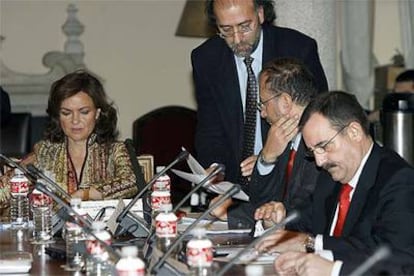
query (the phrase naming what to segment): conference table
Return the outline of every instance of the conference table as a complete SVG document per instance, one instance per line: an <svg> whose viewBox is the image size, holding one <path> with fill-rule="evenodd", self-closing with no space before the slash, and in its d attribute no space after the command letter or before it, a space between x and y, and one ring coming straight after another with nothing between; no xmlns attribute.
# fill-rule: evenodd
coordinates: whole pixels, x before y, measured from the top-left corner
<svg viewBox="0 0 414 276"><path fill-rule="evenodd" d="M24 275L57 275L61 276L70 275L83 275L85 273L65 271L62 267L65 263L65 259L53 258L46 254L46 251L50 251L50 248L65 248L62 239L57 239L55 244L31 244L32 228L19 230L10 228L7 224L0 223L0 253L11 252L28 252L32 254L33 262L29 273ZM251 238L247 235L235 234L214 234L216 235L209 236L216 248L220 248L232 246L241 247L242 245L250 242ZM225 275L245 275L245 265L234 265ZM269 264L265 265L262 265L264 275L274 275L273 267ZM217 270L225 264L221 262L214 262L214 270ZM143 240L133 243L138 246L138 248L142 249Z"/></svg>

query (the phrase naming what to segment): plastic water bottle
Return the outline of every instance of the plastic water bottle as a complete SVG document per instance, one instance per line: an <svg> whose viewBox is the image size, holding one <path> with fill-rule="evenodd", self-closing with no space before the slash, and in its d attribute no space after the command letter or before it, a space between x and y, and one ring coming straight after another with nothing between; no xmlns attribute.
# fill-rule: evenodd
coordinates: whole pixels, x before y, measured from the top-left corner
<svg viewBox="0 0 414 276"><path fill-rule="evenodd" d="M154 225L155 219L160 212L161 210L161 206L171 204L171 195L169 191L163 190L165 191L160 191L156 190L151 193L151 203L152 215L153 227Z"/></svg>
<svg viewBox="0 0 414 276"><path fill-rule="evenodd" d="M190 268L190 275L205 276L213 275L212 271L213 255L213 245L211 241L206 237L206 233L204 228L196 228L191 232L193 237L187 244L186 252L187 262Z"/></svg>
<svg viewBox="0 0 414 276"><path fill-rule="evenodd" d="M99 241L93 236L89 235L86 242L86 250L88 254L87 265L87 275L93 275L108 276L112 275L112 264L110 261L110 257L104 245L100 242L101 241L103 242L110 246L112 241L112 238L109 232L105 230L105 223L101 221L94 221L92 225L93 232L96 237L100 240Z"/></svg>
<svg viewBox="0 0 414 276"><path fill-rule="evenodd" d="M171 191L171 180L169 176L166 173L158 177L152 187L153 191ZM166 167L162 166L157 166L156 169L156 173L160 173Z"/></svg>
<svg viewBox="0 0 414 276"><path fill-rule="evenodd" d="M31 204L31 208L33 216L34 229L33 234L33 243L44 243L53 242L52 225L51 218L52 220L52 199L48 196L35 188L32 193L30 197Z"/></svg>
<svg viewBox="0 0 414 276"><path fill-rule="evenodd" d="M28 198L29 186L29 182L28 178L24 175L22 171L17 168L14 171L14 176L9 180L11 196L11 206L10 210L11 224L13 228L23 228L28 226L29 216L29 202Z"/></svg>
<svg viewBox="0 0 414 276"><path fill-rule="evenodd" d="M166 252L169 247L177 236L177 217L172 211L171 213L172 208L172 204L166 204L161 206L161 211L155 219L156 243L157 248L163 252Z"/></svg>
<svg viewBox="0 0 414 276"><path fill-rule="evenodd" d="M82 228L82 224L76 216L72 213L70 213L71 221L66 221L64 229L64 233L63 235L66 242L66 264L64 267L65 270L70 271L79 271L85 268L85 260L84 253L80 252L85 242L86 238L86 234ZM87 215L86 211L81 208L81 198L71 198L70 204L76 213L85 218Z"/></svg>
<svg viewBox="0 0 414 276"><path fill-rule="evenodd" d="M145 264L141 259L137 257L138 253L138 248L134 246L126 246L121 249L121 254L122 258L120 259L116 265L116 275L119 276L144 276L145 274Z"/></svg>

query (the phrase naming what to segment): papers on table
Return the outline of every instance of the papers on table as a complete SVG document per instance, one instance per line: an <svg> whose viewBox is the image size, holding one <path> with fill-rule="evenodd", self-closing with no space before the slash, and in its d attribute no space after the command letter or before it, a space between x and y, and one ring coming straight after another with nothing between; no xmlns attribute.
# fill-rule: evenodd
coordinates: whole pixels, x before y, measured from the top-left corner
<svg viewBox="0 0 414 276"><path fill-rule="evenodd" d="M253 248L248 250L237 260L236 260L235 264L272 264L276 258L281 254L279 253L264 253L260 254ZM217 261L228 262L234 258L243 248L235 248L233 249L228 251L229 254L225 257L219 257L213 259Z"/></svg>
<svg viewBox="0 0 414 276"><path fill-rule="evenodd" d="M190 182L197 183L201 182L207 175L206 171L190 153L187 160L187 163L193 173L189 173L174 169L171 170L180 177ZM223 194L230 189L231 189L234 184L227 181L223 181L216 184L211 185L207 182L204 186L210 191L217 194ZM250 200L248 196L244 191L240 191L240 192L234 195L233 197L240 200L246 201Z"/></svg>
<svg viewBox="0 0 414 276"><path fill-rule="evenodd" d="M82 201L81 204L81 208L85 210L92 218L96 218L95 217L101 209L105 207L105 212L102 219L100 220L106 221L109 219L116 208L117 207L120 200L98 200L94 201ZM142 217L143 217L142 211L143 209L142 203L142 199L139 199L134 205L131 209L131 211ZM124 206L128 205L128 203L132 200L130 199L122 199Z"/></svg>
<svg viewBox="0 0 414 276"><path fill-rule="evenodd" d="M236 234L250 233L252 229L229 229L228 227L228 223L224 221L213 221L206 219L205 220L201 220L198 225L204 227L205 227L207 235L208 234L223 234L238 233ZM196 220L195 218L183 217L178 225L178 231L181 232L185 231L186 228Z"/></svg>

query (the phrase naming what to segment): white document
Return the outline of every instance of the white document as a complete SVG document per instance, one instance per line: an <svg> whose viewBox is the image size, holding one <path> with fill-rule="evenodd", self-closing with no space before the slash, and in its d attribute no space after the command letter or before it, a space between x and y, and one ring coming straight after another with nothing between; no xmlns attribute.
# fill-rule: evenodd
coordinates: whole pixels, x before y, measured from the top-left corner
<svg viewBox="0 0 414 276"><path fill-rule="evenodd" d="M103 217L102 220L106 222L112 215L115 210L117 207L120 200L99 200L95 201L82 201L81 204L81 208L85 210L93 219L97 214L103 207L107 208ZM140 199L132 206L131 211L138 215L142 217L143 216L142 212L143 208L142 203L142 199ZM130 199L122 199L124 206L125 206L132 200Z"/></svg>
<svg viewBox="0 0 414 276"><path fill-rule="evenodd" d="M187 163L193 173L189 173L174 169L171 170L180 177L188 181L195 183L199 183L208 175L205 170L190 153L187 159ZM217 194L223 194L227 191L232 188L234 184L227 181L223 181L209 186L209 182L207 182L203 185L210 191ZM241 191L234 195L233 198L245 201L249 201L249 197L245 192L241 190Z"/></svg>

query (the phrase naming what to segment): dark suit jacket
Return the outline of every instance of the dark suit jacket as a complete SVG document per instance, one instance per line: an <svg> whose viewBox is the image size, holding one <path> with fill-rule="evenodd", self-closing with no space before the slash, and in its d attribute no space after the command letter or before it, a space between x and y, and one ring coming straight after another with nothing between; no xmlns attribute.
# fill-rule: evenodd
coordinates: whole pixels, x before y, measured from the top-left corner
<svg viewBox="0 0 414 276"><path fill-rule="evenodd" d="M253 215L255 210L265 203L272 201L278 201L283 202L287 210L298 209L309 204L311 200L311 196L314 190L318 176L321 170L316 165L313 159L306 158L305 153L305 145L302 139L299 145L292 170L292 175L287 186L286 198L282 198L286 184L285 179L286 169L289 157L290 147L287 147L275 164L274 168L269 174L264 176L260 175L256 166L253 172L251 180L247 190L250 196L250 203L243 203L239 202L237 206L233 207L228 210L228 222L230 228L251 227L254 225Z"/></svg>
<svg viewBox="0 0 414 276"><path fill-rule="evenodd" d="M237 71L233 53L221 37L215 36L204 43L193 51L191 55L198 108L198 121L195 145L198 159L203 166L208 166L214 162L223 163L226 167L226 180L236 182L239 174L242 155L243 135L243 113ZM316 41L295 30L270 26L263 26L263 64L275 58L284 57L293 57L303 61L315 77L317 85L321 91L327 91L327 82L318 55ZM269 126L262 118L261 123L263 141L266 136Z"/></svg>
<svg viewBox="0 0 414 276"><path fill-rule="evenodd" d="M314 192L311 206L302 210L299 222L288 226L289 229L316 234L323 234L324 249L333 250L334 258L345 262L349 261L356 251L368 257L380 244L386 244L409 255L414 257L414 169L396 153L375 144L373 149L363 169L353 196L343 230L343 234L341 238L329 236L330 229L338 199L341 184L333 181L329 174L325 171L321 172Z"/></svg>
<svg viewBox="0 0 414 276"><path fill-rule="evenodd" d="M0 87L0 113L1 125L6 125L11 115L11 109L10 100L9 96L6 91L5 92L1 86Z"/></svg>

